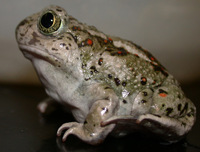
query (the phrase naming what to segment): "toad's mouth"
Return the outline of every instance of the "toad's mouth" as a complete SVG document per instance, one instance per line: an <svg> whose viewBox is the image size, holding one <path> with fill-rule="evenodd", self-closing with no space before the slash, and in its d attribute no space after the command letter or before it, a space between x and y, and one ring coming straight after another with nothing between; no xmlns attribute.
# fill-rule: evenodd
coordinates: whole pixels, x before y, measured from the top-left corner
<svg viewBox="0 0 200 152"><path fill-rule="evenodd" d="M46 61L53 65L55 65L58 60L55 56L51 55L47 52L49 50L45 50L39 49L35 47L31 47L26 45L20 44L19 43L19 48L22 52L25 57L32 61L32 60L36 58L39 59Z"/></svg>

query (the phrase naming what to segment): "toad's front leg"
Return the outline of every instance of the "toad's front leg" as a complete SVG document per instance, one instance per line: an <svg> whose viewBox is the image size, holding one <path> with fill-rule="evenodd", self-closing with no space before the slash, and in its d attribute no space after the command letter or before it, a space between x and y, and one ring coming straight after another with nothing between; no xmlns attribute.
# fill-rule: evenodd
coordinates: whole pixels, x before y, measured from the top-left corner
<svg viewBox="0 0 200 152"><path fill-rule="evenodd" d="M49 97L49 98L46 99L41 102L37 105L37 108L42 115L46 115L50 114L54 112L58 109L59 109L61 105L53 99Z"/></svg>
<svg viewBox="0 0 200 152"><path fill-rule="evenodd" d="M61 135L64 130L68 130L64 133L63 137L63 141L65 141L70 134L76 135L76 136L85 142L90 144L95 145L100 143L103 142L107 135L112 131L115 126L115 124L111 124L103 127L101 124L102 122L106 120L112 116L116 108L116 101L114 101L110 99L105 99L107 100L99 100L94 103L90 110L89 114L88 114L84 123L79 123L75 122L67 123L64 124L58 129L57 134L58 136L62 136Z"/></svg>

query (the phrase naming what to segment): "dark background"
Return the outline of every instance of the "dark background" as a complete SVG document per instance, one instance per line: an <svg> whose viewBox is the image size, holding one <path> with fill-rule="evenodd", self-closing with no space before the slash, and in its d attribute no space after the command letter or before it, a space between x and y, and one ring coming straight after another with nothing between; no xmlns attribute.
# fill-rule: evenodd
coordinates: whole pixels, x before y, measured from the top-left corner
<svg viewBox="0 0 200 152"><path fill-rule="evenodd" d="M158 152L196 152L200 151L200 132L199 113L200 91L200 81L196 81L189 84L182 84L183 89L188 97L193 101L197 108L197 120L195 125L192 130L188 135L186 139L178 143L170 145L165 145L151 139L140 134L134 134L118 139L112 137L108 137L102 145L96 146L91 146L84 143L77 138L71 135L65 143L61 142L60 138L56 137L56 132L58 128L61 124L69 121L73 121L73 118L69 115L61 111L59 111L51 115L43 117L39 113L36 108L37 104L46 97L46 95L42 87L38 86L14 85L6 85L4 84L0 85L0 146L0 151L3 152L68 152L70 151L81 152L88 151L86 152L109 151L124 151L145 152L149 151Z"/></svg>

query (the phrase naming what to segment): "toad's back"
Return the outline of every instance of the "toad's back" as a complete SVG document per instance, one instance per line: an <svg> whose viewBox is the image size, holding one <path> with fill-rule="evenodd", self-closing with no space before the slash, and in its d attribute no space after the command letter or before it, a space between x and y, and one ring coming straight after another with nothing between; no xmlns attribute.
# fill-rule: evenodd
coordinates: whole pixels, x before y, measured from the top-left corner
<svg viewBox="0 0 200 152"><path fill-rule="evenodd" d="M162 84L165 79L169 75L163 66L157 61L153 55L139 46L129 41L123 40L123 39L106 35L95 28L84 24L80 24L78 21L71 17L71 23L69 27L74 39L81 35L85 35L76 41L80 51L80 58L82 62L81 68L83 69L85 80L86 81L94 80L106 83L111 87L115 89L121 95L122 90L126 89L130 94L136 91L140 91L146 88L152 88Z"/></svg>

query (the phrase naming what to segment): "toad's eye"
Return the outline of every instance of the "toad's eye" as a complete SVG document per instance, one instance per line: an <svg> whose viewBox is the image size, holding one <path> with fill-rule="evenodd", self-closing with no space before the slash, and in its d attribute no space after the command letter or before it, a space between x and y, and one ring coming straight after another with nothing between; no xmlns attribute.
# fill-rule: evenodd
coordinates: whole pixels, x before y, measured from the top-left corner
<svg viewBox="0 0 200 152"><path fill-rule="evenodd" d="M41 16L38 22L38 25L40 32L46 35L50 35L54 33L59 30L59 29L61 26L61 21L60 17L54 12L52 11L48 11L46 12L42 15Z"/></svg>

